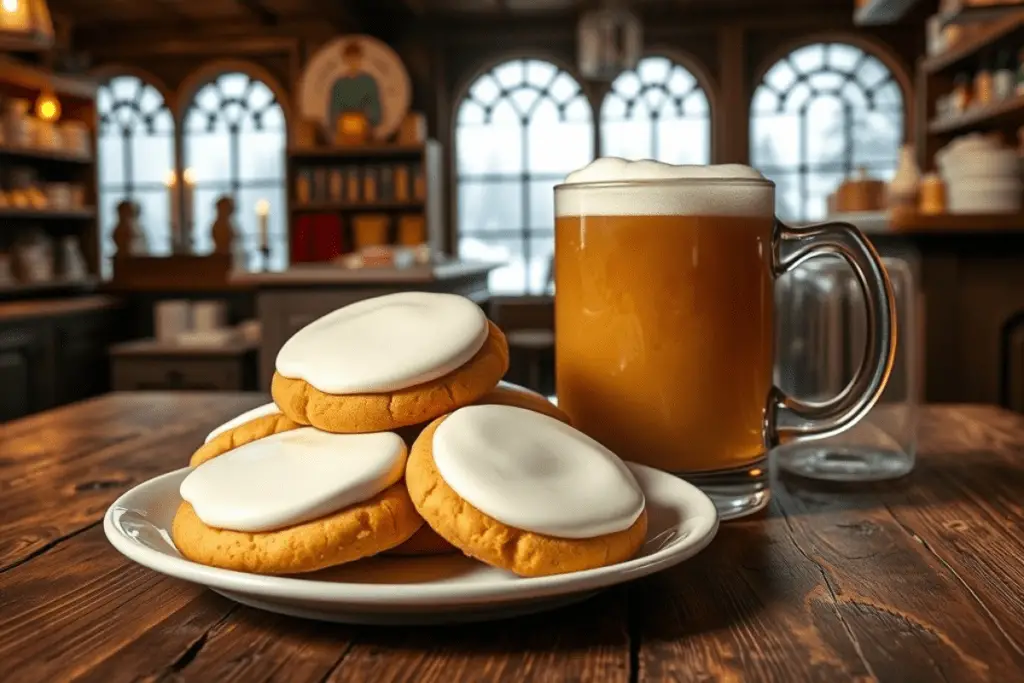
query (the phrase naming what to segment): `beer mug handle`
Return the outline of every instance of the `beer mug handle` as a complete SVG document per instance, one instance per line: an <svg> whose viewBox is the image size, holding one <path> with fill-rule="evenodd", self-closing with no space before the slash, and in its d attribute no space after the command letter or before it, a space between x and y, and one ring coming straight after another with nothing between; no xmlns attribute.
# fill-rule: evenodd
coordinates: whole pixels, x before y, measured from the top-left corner
<svg viewBox="0 0 1024 683"><path fill-rule="evenodd" d="M769 448L796 439L823 438L837 434L851 427L867 413L876 402L884 389L894 362L896 345L896 324L894 300L891 284L875 249L859 230L850 224L835 222L803 227L789 227L776 220L772 247L774 277L778 277L792 270L811 258L828 255L841 257L851 266L864 296L867 316L867 330L865 352L862 362L850 383L834 398L821 402L804 402L786 394L777 387L773 387L766 413L765 440Z"/></svg>

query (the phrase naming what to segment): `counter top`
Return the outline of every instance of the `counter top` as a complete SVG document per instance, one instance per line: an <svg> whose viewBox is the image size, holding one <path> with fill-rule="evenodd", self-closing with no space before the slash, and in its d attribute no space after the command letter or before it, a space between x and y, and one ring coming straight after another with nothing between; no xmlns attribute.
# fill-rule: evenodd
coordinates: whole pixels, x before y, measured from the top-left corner
<svg viewBox="0 0 1024 683"><path fill-rule="evenodd" d="M212 427L268 400L261 394L146 392L110 395L0 425L0 466L6 486L0 520L0 653L8 681L247 681L258 680L446 683L571 680L610 683L674 681L1014 681L1024 669L1024 514L1019 501L1024 485L1024 417L990 406L930 406L922 409L917 470L899 481L856 485L826 485L772 475L773 500L766 514L725 524L707 550L676 567L552 612L495 623L409 628L357 627L300 620L244 607L199 586L170 578L130 562L107 543L101 523L106 508L123 492L142 481L182 466Z"/></svg>
<svg viewBox="0 0 1024 683"><path fill-rule="evenodd" d="M231 284L269 288L282 287L326 286L349 286L427 283L483 275L502 265L495 263L454 261L440 264L402 268L370 267L358 269L349 269L338 265L322 264L297 265L280 272L241 273L231 276Z"/></svg>
<svg viewBox="0 0 1024 683"><path fill-rule="evenodd" d="M824 220L849 222L868 235L920 237L935 236L1008 235L1024 234L1024 214L992 214L982 215L960 214L925 215L915 214L891 215L886 211L833 214Z"/></svg>
<svg viewBox="0 0 1024 683"><path fill-rule="evenodd" d="M42 317L53 317L109 308L119 305L118 298L96 295L79 297L52 299L13 301L0 304L0 323L12 322L20 320Z"/></svg>

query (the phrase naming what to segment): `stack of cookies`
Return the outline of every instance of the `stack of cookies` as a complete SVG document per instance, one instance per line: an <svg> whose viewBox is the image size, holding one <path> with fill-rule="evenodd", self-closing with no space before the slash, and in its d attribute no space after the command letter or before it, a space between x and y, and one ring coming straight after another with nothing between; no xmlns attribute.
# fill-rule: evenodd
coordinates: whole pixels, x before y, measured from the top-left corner
<svg viewBox="0 0 1024 683"><path fill-rule="evenodd" d="M334 311L297 332L279 351L272 386L273 403L242 414L213 431L191 458L192 471L181 484L182 502L173 522L172 537L179 551L190 560L227 569L266 574L305 573L382 553L411 555L459 552L527 577L583 570L623 561L638 552L646 533L647 517L643 494L626 465L607 449L571 427L565 414L539 394L501 381L509 365L505 336L472 301L455 295L409 292L366 300Z"/></svg>

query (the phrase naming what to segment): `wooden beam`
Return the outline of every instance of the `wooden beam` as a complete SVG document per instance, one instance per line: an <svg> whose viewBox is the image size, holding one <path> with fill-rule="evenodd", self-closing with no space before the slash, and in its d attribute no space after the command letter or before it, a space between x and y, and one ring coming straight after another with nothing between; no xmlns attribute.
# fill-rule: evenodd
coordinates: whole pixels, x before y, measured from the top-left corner
<svg viewBox="0 0 1024 683"><path fill-rule="evenodd" d="M882 25L895 23L902 19L915 4L918 0L868 0L854 12L854 22L860 26Z"/></svg>
<svg viewBox="0 0 1024 683"><path fill-rule="evenodd" d="M156 4L159 8L160 12L173 19L178 27L191 26L195 24L194 20L181 10L181 3L176 0L156 0ZM101 23L97 19L94 23Z"/></svg>
<svg viewBox="0 0 1024 683"><path fill-rule="evenodd" d="M275 26L278 22L278 16L263 4L262 0L235 0L236 3L256 18L260 24L267 26Z"/></svg>
<svg viewBox="0 0 1024 683"><path fill-rule="evenodd" d="M343 0L305 0L311 10L325 17L335 30L344 33L361 32L365 26L364 18L352 10L352 5L359 4Z"/></svg>

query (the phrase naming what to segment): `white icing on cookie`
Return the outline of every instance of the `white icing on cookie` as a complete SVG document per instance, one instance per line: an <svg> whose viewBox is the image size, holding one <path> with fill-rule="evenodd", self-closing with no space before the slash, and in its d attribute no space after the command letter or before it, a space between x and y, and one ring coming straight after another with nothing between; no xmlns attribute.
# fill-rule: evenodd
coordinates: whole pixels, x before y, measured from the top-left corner
<svg viewBox="0 0 1024 683"><path fill-rule="evenodd" d="M280 414L281 412L275 403L271 402L248 411L226 422L212 431L206 438L204 443L208 443L221 434L229 430L256 419L262 417L269 415Z"/></svg>
<svg viewBox="0 0 1024 683"><path fill-rule="evenodd" d="M497 389L502 389L517 393L541 398L547 401L547 398L541 394L533 390L523 386L503 380L498 382Z"/></svg>
<svg viewBox="0 0 1024 683"><path fill-rule="evenodd" d="M557 537L575 539L596 537L628 529L642 513L645 503L642 491L625 464L609 450L577 430L551 417L521 408L499 405L482 405L461 408L445 419L435 431L432 444L433 456L440 475L457 494L482 512L511 527Z"/></svg>
<svg viewBox="0 0 1024 683"><path fill-rule="evenodd" d="M391 432L346 435L325 433L312 428L299 428L246 444L200 465L181 482L180 491L182 498L193 505L198 517L208 526L244 532L260 532L292 526L324 516L369 499L401 479L404 473L407 451L403 439Z"/></svg>
<svg viewBox="0 0 1024 683"><path fill-rule="evenodd" d="M321 391L332 394L367 393L382 393L414 386L440 377L466 364L482 347L488 335L487 319L478 306L464 297L449 294L405 292L364 300L337 310L311 323L292 336L279 351L276 361L276 371L284 377L303 380Z"/></svg>

